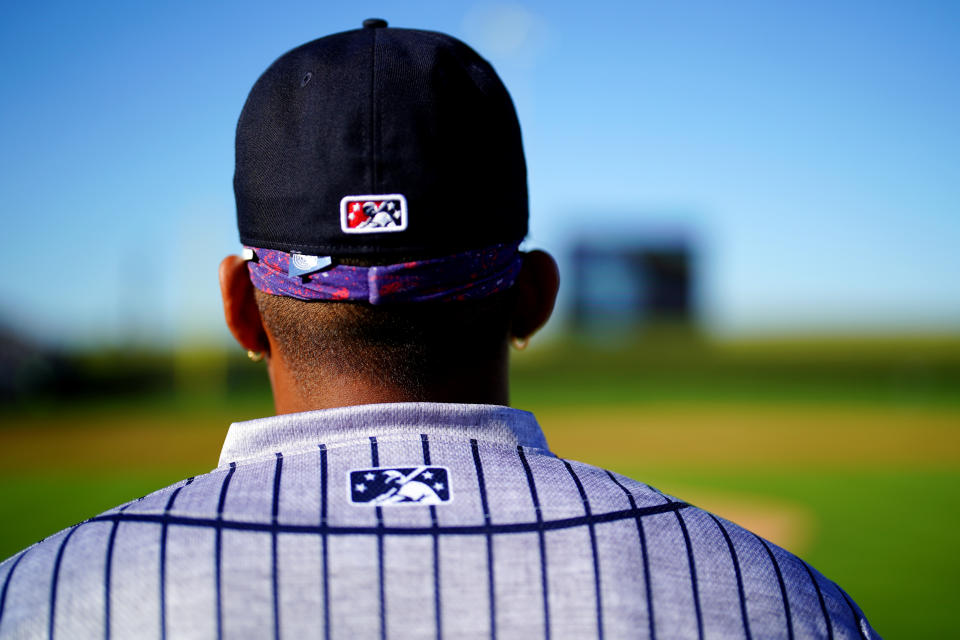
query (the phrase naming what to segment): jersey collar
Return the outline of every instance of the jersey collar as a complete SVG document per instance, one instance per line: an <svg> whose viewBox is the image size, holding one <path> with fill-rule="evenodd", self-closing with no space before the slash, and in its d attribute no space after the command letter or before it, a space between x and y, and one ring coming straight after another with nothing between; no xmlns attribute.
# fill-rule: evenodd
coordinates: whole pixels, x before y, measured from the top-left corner
<svg viewBox="0 0 960 640"><path fill-rule="evenodd" d="M289 453L311 449L321 442L331 446L376 436L433 434L469 438L548 450L547 442L533 413L498 405L429 403L393 403L363 405L279 415L231 424L220 455L219 466L272 455L278 451Z"/></svg>

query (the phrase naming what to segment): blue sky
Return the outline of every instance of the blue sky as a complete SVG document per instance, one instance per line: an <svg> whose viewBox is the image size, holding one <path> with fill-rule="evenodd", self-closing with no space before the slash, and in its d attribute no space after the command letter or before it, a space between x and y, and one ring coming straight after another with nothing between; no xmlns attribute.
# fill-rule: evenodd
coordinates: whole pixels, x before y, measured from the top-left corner
<svg viewBox="0 0 960 640"><path fill-rule="evenodd" d="M531 196L532 232L529 244L552 250L563 264L573 240L586 234L626 238L652 228L686 229L700 246L698 303L708 328L714 332L960 329L960 4L949 2L532 2L516 4L436 2L317 2L21 3L4 9L0 25L0 213L5 241L0 263L1 324L49 343L223 339L215 268L222 256L238 250L231 186L234 126L248 89L270 62L285 51L315 37L359 26L363 18L379 15L394 25L441 30L464 39L495 65L515 99L524 133Z"/></svg>

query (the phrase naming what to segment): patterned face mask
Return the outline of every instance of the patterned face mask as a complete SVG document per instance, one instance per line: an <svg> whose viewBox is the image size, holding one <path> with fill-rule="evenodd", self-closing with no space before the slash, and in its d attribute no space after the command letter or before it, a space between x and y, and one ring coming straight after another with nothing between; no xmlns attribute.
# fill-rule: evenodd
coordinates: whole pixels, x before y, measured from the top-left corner
<svg viewBox="0 0 960 640"><path fill-rule="evenodd" d="M373 305L430 301L444 302L484 298L513 286L524 258L518 243L472 250L448 256L388 265L365 267L336 264L335 259L288 253L271 249L249 248L246 252L251 280L256 288L266 293L307 300L362 301Z"/></svg>

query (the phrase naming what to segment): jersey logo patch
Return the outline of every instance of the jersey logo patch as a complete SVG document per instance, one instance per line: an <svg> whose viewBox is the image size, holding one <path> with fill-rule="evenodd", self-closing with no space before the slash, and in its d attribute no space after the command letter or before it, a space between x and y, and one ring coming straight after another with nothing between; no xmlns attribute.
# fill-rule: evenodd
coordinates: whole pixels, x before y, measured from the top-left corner
<svg viewBox="0 0 960 640"><path fill-rule="evenodd" d="M357 505L379 506L394 505L437 505L450 502L452 498L447 468L438 466L419 466L415 467L383 467L353 470L349 472L349 485L350 503Z"/></svg>
<svg viewBox="0 0 960 640"><path fill-rule="evenodd" d="M408 217L406 198L400 194L386 194L384 195L369 195L347 196L340 201L341 228L344 233L378 233L404 231L407 227Z"/></svg>

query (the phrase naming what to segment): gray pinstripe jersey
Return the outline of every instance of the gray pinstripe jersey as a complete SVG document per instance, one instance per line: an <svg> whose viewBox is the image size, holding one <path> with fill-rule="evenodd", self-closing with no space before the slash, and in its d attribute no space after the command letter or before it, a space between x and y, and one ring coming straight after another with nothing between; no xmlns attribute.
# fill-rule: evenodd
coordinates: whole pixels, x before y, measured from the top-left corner
<svg viewBox="0 0 960 640"><path fill-rule="evenodd" d="M841 589L795 556L726 521L627 478L552 455L532 414L507 408L478 405L402 404L354 407L273 417L231 425L218 469L161 490L52 536L0 564L0 638L523 638L877 638L857 606Z"/></svg>

